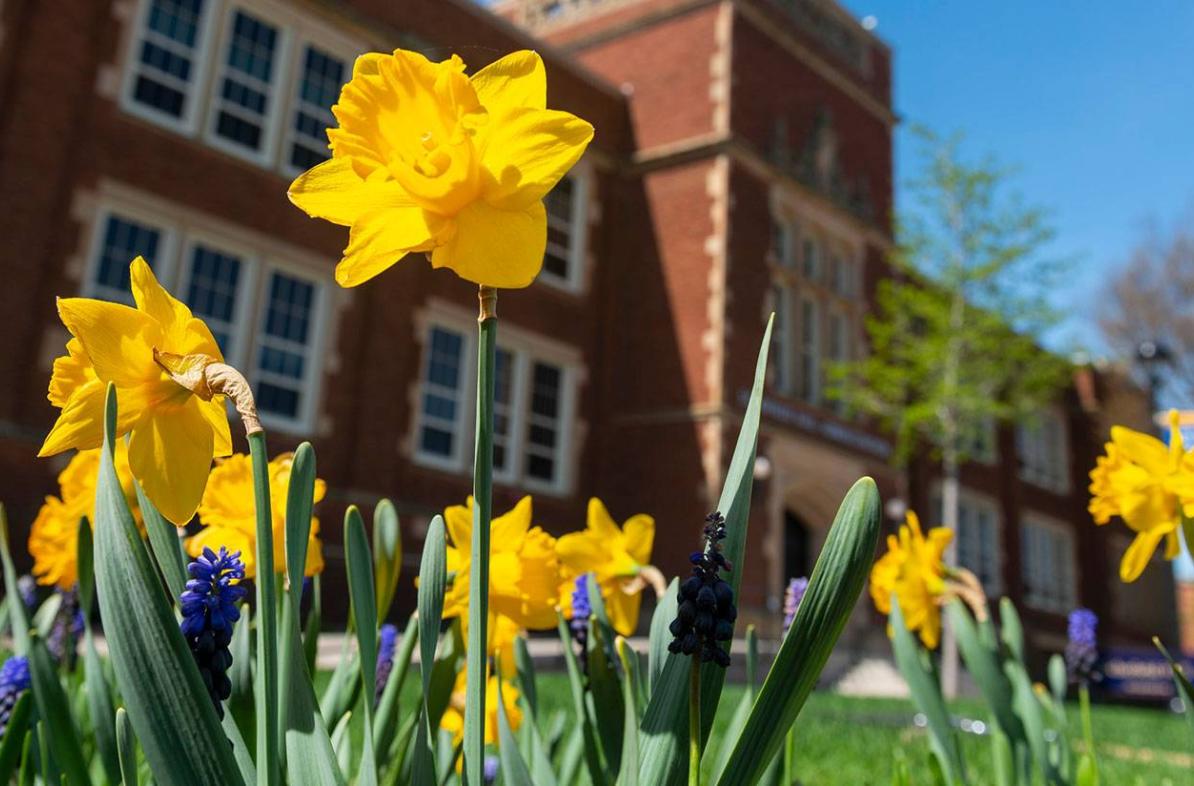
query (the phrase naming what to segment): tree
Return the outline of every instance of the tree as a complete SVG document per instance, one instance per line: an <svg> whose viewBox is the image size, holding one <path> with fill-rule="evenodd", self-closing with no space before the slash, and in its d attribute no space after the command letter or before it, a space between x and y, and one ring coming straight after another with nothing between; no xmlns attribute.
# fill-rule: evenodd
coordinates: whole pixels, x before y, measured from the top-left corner
<svg viewBox="0 0 1194 786"><path fill-rule="evenodd" d="M878 419L896 438L896 460L902 462L923 450L940 460L942 469L942 525L957 531L959 503L959 467L970 455L973 436L993 422L1022 420L1053 399L1069 375L1066 362L1041 348L1037 338L1057 320L1047 299L1061 264L1042 255L1053 234L1040 210L1028 208L1007 191L1008 173L988 159L972 164L961 157L961 137L942 138L922 129L916 131L923 152L918 175L909 185L910 205L900 217L898 247L893 259L894 275L879 286L876 308L867 321L870 354L835 369L833 392L852 410ZM949 695L957 689L957 647L948 632L943 644L943 682ZM952 547L946 558L955 565Z"/></svg>
<svg viewBox="0 0 1194 786"><path fill-rule="evenodd" d="M1107 282L1101 301L1099 324L1105 339L1115 353L1125 358L1136 358L1141 346L1150 343L1167 351L1164 363L1154 364L1162 396L1180 402L1194 400L1194 235L1190 228L1194 222L1189 219L1167 231L1155 224L1149 228L1120 271Z"/></svg>

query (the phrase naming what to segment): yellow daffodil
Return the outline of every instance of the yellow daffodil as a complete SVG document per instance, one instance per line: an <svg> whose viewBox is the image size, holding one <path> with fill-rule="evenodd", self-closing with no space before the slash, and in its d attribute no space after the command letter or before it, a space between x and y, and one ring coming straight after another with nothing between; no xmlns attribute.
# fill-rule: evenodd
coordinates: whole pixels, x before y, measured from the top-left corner
<svg viewBox="0 0 1194 786"><path fill-rule="evenodd" d="M531 527L532 499L526 495L510 511L493 519L491 526L489 606L490 613L509 618L518 628L543 629L555 627L559 569L555 539L538 527ZM443 514L450 543L447 549L447 571L455 577L445 597L444 618L458 617L467 622L470 577L473 501L470 496L467 506L451 506Z"/></svg>
<svg viewBox="0 0 1194 786"><path fill-rule="evenodd" d="M59 475L60 497L47 496L33 524L28 541L28 550L34 561L32 572L40 584L57 586L65 590L72 589L77 582L77 541L80 520L85 516L93 527L96 481L98 476L100 453L98 449L77 452ZM128 504L138 524L143 526L125 446L122 440L116 444L115 468Z"/></svg>
<svg viewBox="0 0 1194 786"><path fill-rule="evenodd" d="M207 326L160 286L146 262L138 256L130 266L132 291L137 307L83 298L58 299L59 316L74 338L67 345L68 355L56 360L49 388L50 401L63 410L39 452L39 456L53 455L72 448L88 451L102 444L106 388L109 382L116 385L119 397L118 437L130 433L129 460L133 473L152 502L167 519L182 526L195 514L214 457L231 453L231 438L222 395L204 400L173 380L155 360L155 353L222 363L220 351Z"/></svg>
<svg viewBox="0 0 1194 786"><path fill-rule="evenodd" d="M462 669L457 675L449 705L441 717L440 727L453 735L454 745L460 745L463 738L463 725L466 694L466 672ZM497 745L499 739L498 728L498 680L496 676L490 676L487 681L485 703L486 710L484 740L485 745ZM522 721L522 712L518 705L519 691L511 682L505 680L501 686L501 692L506 715L512 730L518 730Z"/></svg>
<svg viewBox="0 0 1194 786"><path fill-rule="evenodd" d="M952 537L951 531L942 527L930 529L927 537L923 535L917 515L910 510L897 535L888 535L888 550L873 566L870 578L870 592L876 607L882 614L889 615L892 607L891 599L893 592L897 596L906 626L910 631L917 632L924 645L933 650L940 640L941 627L939 601L945 589L946 569L943 558Z"/></svg>
<svg viewBox="0 0 1194 786"><path fill-rule="evenodd" d="M328 131L332 158L298 177L288 190L291 201L310 215L350 227L349 243L336 270L337 283L348 288L369 280L410 253L429 252L433 267L448 267L470 282L500 288L526 287L542 266L546 240L546 214L542 199L577 161L593 136L593 126L569 113L546 109L546 74L540 55L530 51L514 52L469 77L458 55L437 63L416 52L396 50L392 55L372 53L359 57L333 111L340 127Z"/></svg>
<svg viewBox="0 0 1194 786"><path fill-rule="evenodd" d="M216 552L222 545L230 551L240 551L247 578L255 577L256 515L251 459L243 454L236 454L219 462L212 472L198 512L202 528L192 537L187 539L186 547L189 554L197 557L206 546ZM283 572L285 565L285 513L293 459L293 453L283 453L274 457L268 464L275 568ZM319 519L313 515L312 519L304 574L309 577L322 572L324 565L319 530ZM326 494L326 482L316 478L313 502L320 502Z"/></svg>
<svg viewBox="0 0 1194 786"><path fill-rule="evenodd" d="M1166 559L1173 559L1181 551L1178 531L1182 516L1194 517L1194 453L1185 452L1176 412L1170 412L1171 437L1168 447L1155 437L1120 426L1113 427L1106 451L1090 474L1091 481L1089 510L1097 524L1107 524L1114 515L1120 517L1137 535L1121 560L1120 575L1123 582L1134 582L1141 574L1163 539Z"/></svg>
<svg viewBox="0 0 1194 786"><path fill-rule="evenodd" d="M586 530L562 535L556 542L563 580L559 590L559 604L570 617L572 594L576 577L584 573L593 574L600 588L610 622L617 632L625 636L631 636L637 627L644 582L635 580L650 562L655 527L653 517L643 514L633 515L619 528L602 502L595 497L589 500Z"/></svg>

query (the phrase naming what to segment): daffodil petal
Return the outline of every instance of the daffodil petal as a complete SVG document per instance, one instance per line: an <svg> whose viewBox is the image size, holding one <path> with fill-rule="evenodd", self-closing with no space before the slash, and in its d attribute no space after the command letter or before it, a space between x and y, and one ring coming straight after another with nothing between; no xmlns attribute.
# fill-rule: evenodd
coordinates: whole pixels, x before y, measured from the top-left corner
<svg viewBox="0 0 1194 786"><path fill-rule="evenodd" d="M69 449L88 450L100 447L103 441L104 418L107 385L99 380L93 380L74 392L59 416L39 451L38 457L55 455ZM117 430L119 436L127 433L140 416L142 409L131 403L127 408L122 407L118 413Z"/></svg>
<svg viewBox="0 0 1194 786"><path fill-rule="evenodd" d="M518 548L523 544L524 538L530 528L532 517L532 497L528 495L521 498L517 504L509 511L492 519L491 528L491 552L499 552Z"/></svg>
<svg viewBox="0 0 1194 786"><path fill-rule="evenodd" d="M161 286L149 265L142 257L137 256L130 265L130 281L133 296L139 310L157 322L161 335L160 342L152 341L159 349L183 354L189 351L188 333L195 319L187 306L172 296ZM202 332L210 334L203 325Z"/></svg>
<svg viewBox="0 0 1194 786"><path fill-rule="evenodd" d="M162 405L147 413L133 428L129 446L129 460L134 474L153 503L168 520L179 526L185 525L194 515L199 505L211 468L214 445L214 435L211 425L200 409L198 399L190 397L180 404Z"/></svg>
<svg viewBox="0 0 1194 786"><path fill-rule="evenodd" d="M1154 436L1119 426L1114 426L1111 431L1112 441L1125 458L1138 465L1154 476L1161 477L1167 474L1169 461L1168 448Z"/></svg>
<svg viewBox="0 0 1194 786"><path fill-rule="evenodd" d="M542 199L580 158L593 136L593 126L570 113L545 109L516 108L492 117L478 132L478 142L481 152L481 163L486 175L483 184L483 197L488 203L508 210L525 209Z"/></svg>
<svg viewBox="0 0 1194 786"><path fill-rule="evenodd" d="M48 399L55 407L62 408L66 405L74 391L97 378L81 342L73 336L66 345L67 355L61 356L55 359L48 391Z"/></svg>
<svg viewBox="0 0 1194 786"><path fill-rule="evenodd" d="M414 203L396 180L386 178L381 171L378 177L362 178L355 170L348 156L332 158L307 171L294 180L288 192L290 201L309 215L349 227L365 214L388 208L413 208Z"/></svg>
<svg viewBox="0 0 1194 786"><path fill-rule="evenodd" d="M432 255L433 267L449 267L465 280L481 285L509 289L526 287L532 282L541 268L546 247L546 212L540 201L525 210L511 211L499 209L478 200L456 215L456 232L448 243L435 249Z"/></svg>
<svg viewBox="0 0 1194 786"><path fill-rule="evenodd" d="M623 636L629 637L634 634L637 628L642 598L642 593L627 594L618 587L613 587L605 599L606 610L611 624L616 631Z"/></svg>
<svg viewBox="0 0 1194 786"><path fill-rule="evenodd" d="M82 298L63 298L58 300L58 312L65 326L81 343L98 377L105 382L115 382L119 388L133 387L161 375L153 360L152 347L160 342L161 332L158 323L145 313L121 304Z"/></svg>
<svg viewBox="0 0 1194 786"><path fill-rule="evenodd" d="M471 547L472 516L470 499L468 506L456 505L446 508L444 512L445 527L451 544L455 549L468 551Z"/></svg>
<svg viewBox="0 0 1194 786"><path fill-rule="evenodd" d="M482 105L491 113L496 113L509 109L523 107L542 109L546 108L546 74L542 59L537 52L530 50L521 50L509 54L480 70L470 80Z"/></svg>
<svg viewBox="0 0 1194 786"><path fill-rule="evenodd" d="M635 561L641 565L645 565L650 563L655 531L655 523L653 517L645 514L638 514L633 516L625 522L623 529L626 550Z"/></svg>
<svg viewBox="0 0 1194 786"><path fill-rule="evenodd" d="M589 572L593 566L600 565L606 561L607 555L600 541L592 537L586 531L568 533L560 537L557 541L557 551L561 563L576 575Z"/></svg>
<svg viewBox="0 0 1194 786"><path fill-rule="evenodd" d="M610 543L621 539L622 533L613 519L604 503L596 497L591 497L587 507L587 531L599 539Z"/></svg>
<svg viewBox="0 0 1194 786"><path fill-rule="evenodd" d="M1134 582L1143 573L1161 540L1167 534L1163 528L1155 528L1139 532L1125 553L1121 562L1120 571L1121 580L1126 583Z"/></svg>
<svg viewBox="0 0 1194 786"><path fill-rule="evenodd" d="M218 458L230 456L233 451L230 427L224 396L218 396L207 402L199 401L200 411L213 429L214 441L214 456Z"/></svg>
<svg viewBox="0 0 1194 786"><path fill-rule="evenodd" d="M335 272L337 282L344 287L354 287L369 280L390 267L410 252L430 250L436 233L434 227L442 226L442 220L429 215L419 207L378 210L363 216L352 227L349 244Z"/></svg>

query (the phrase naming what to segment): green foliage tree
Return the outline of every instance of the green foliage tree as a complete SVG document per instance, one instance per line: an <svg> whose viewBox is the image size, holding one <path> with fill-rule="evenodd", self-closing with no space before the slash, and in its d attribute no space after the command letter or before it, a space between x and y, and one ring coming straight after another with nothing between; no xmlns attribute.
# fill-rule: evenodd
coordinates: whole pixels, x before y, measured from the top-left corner
<svg viewBox="0 0 1194 786"><path fill-rule="evenodd" d="M896 460L901 463L925 450L942 464L942 525L957 530L959 467L970 457L994 423L1025 420L1055 397L1070 373L1066 361L1041 347L1038 338L1058 320L1048 298L1064 265L1043 255L1053 234L1042 211L1023 204L1008 188L1009 172L988 158L972 163L962 156L960 136L944 138L924 129L915 130L923 154L905 212L900 216L898 246L891 260L895 274L880 283L875 309L866 322L870 351L861 359L833 367L830 394L844 401L848 410L875 418L896 437ZM956 655L947 636L943 676L948 691L956 677Z"/></svg>

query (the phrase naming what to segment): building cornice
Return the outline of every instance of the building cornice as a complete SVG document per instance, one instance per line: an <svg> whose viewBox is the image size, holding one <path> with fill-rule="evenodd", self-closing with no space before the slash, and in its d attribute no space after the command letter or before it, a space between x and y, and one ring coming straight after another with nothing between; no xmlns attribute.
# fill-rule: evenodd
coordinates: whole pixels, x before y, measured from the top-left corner
<svg viewBox="0 0 1194 786"><path fill-rule="evenodd" d="M640 175L664 168L723 155L761 179L779 183L797 192L801 198L816 204L819 208L833 212L844 220L869 243L885 251L891 251L894 247L893 237L881 228L862 220L823 195L783 171L770 162L747 141L739 136L714 132L640 150L632 156L628 170L630 174Z"/></svg>

